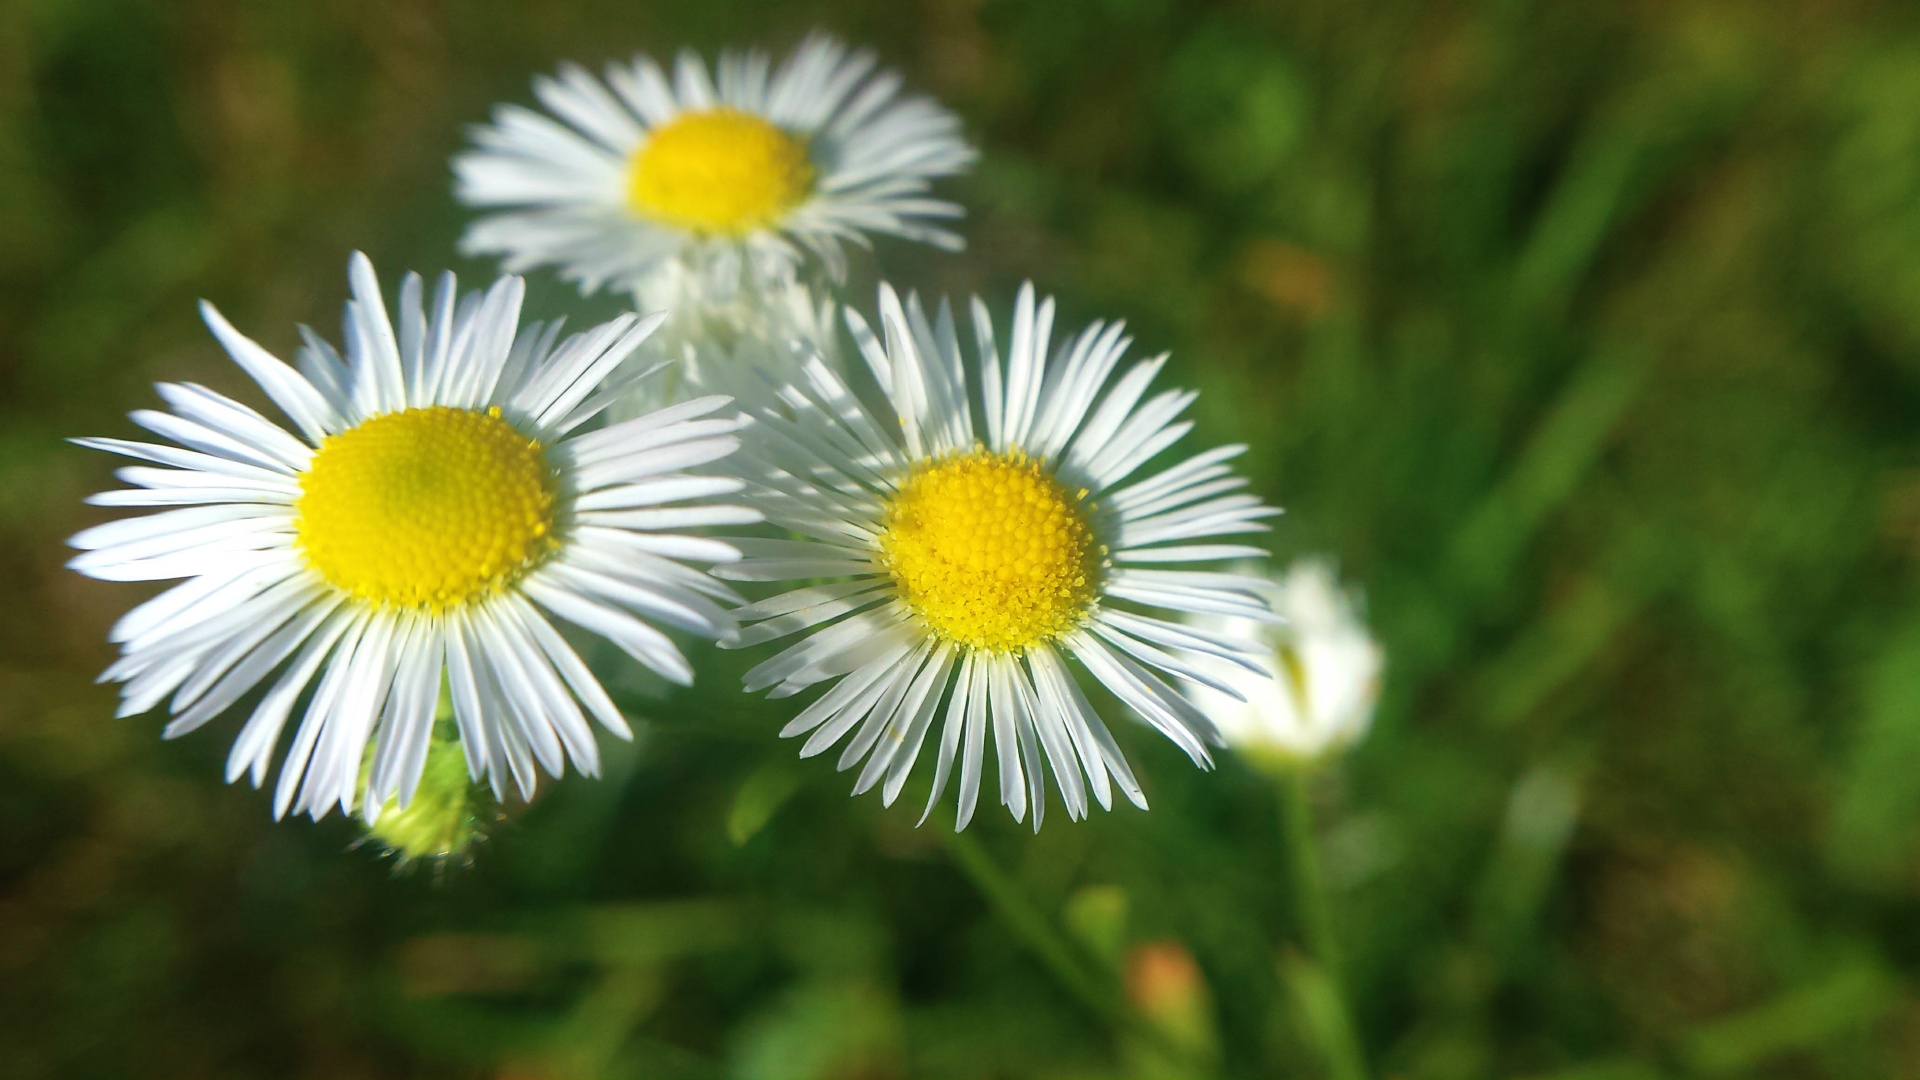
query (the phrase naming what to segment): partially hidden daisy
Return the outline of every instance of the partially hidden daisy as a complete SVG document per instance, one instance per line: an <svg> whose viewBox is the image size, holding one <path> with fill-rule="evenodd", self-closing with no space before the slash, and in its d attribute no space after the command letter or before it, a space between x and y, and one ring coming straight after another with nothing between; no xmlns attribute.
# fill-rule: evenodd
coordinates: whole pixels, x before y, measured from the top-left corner
<svg viewBox="0 0 1920 1080"><path fill-rule="evenodd" d="M609 65L602 81L574 64L534 81L534 93L552 115L503 104L454 163L459 200L489 210L462 237L464 253L498 255L512 272L548 264L589 292L608 286L633 292L642 310L790 279L812 257L837 281L844 273L843 245L886 234L957 250L961 240L941 223L961 216L958 205L928 196L931 180L966 170L975 157L954 115L925 96L901 93L901 76L878 68L875 55L814 34L775 69L762 51L723 52L712 72L695 53L681 52L670 75L648 56Z"/></svg>
<svg viewBox="0 0 1920 1080"><path fill-rule="evenodd" d="M357 254L350 264L344 356L306 329L297 369L274 357L203 302L202 316L228 353L294 423L291 432L243 404L195 384L160 384L169 412L138 410L131 418L167 443L100 438L77 442L147 462L116 473L132 487L92 496L91 503L157 509L79 532L72 567L95 578L126 581L185 580L130 611L110 632L123 654L103 677L124 683L122 716L168 706L168 738L195 730L260 690L232 747L226 774L262 783L295 711L300 713L278 775L274 813L352 811L362 795L369 814L392 801L405 808L421 778L444 682L469 772L504 798L509 781L529 798L539 771L597 773L600 755L587 717L624 739L628 724L551 617L609 639L648 668L682 684L693 677L686 659L654 622L712 637L729 631L730 589L689 565L737 558L730 545L682 534L683 528L757 520L752 510L704 501L739 490L739 480L688 473L734 451L738 421L711 417L728 403L716 396L582 434L621 389L606 378L658 324L631 314L559 341L559 324L519 326L524 283L511 276L461 298L449 273L425 305L419 275L407 275L391 322L369 260Z"/></svg>
<svg viewBox="0 0 1920 1080"><path fill-rule="evenodd" d="M837 305L830 295L798 280L737 294L725 302L687 300L668 310L668 318L628 363L635 366L665 365L659 374L640 383L609 410L618 419L715 392L737 397L758 395L790 378L804 357L817 354L833 366L840 363L840 339L835 333Z"/></svg>
<svg viewBox="0 0 1920 1080"><path fill-rule="evenodd" d="M1228 744L1259 764L1288 768L1309 766L1352 747L1367 734L1379 693L1385 655L1361 616L1359 600L1342 588L1332 563L1321 557L1296 560L1264 590L1282 623L1277 625L1239 618L1200 614L1189 618L1194 627L1252 643L1260 653L1264 675L1218 665L1220 677L1239 692L1231 696L1205 686L1191 688L1192 697L1220 729Z"/></svg>
<svg viewBox="0 0 1920 1080"><path fill-rule="evenodd" d="M1144 396L1166 356L1135 364L1114 379L1130 342L1121 324L1094 323L1049 354L1054 304L1021 289L1004 362L984 305L972 302L977 357L964 358L950 309L943 303L931 320L918 300L881 287L879 334L852 311L846 321L884 402L873 409L828 364L811 360L774 403L755 409L742 454L760 473L744 498L798 538L735 541L745 557L715 572L742 581L806 580L808 584L737 611L743 629L725 645L746 646L806 631L806 636L748 672L746 687L782 696L830 683L781 733L809 736L800 753L813 756L846 738L840 769L862 763L856 794L879 784L891 805L941 716L929 813L957 771L959 828L973 816L991 736L1001 801L1019 821L1030 808L1039 828L1049 770L1071 817L1088 813L1088 794L1108 809L1114 783L1137 806L1146 800L1114 737L1075 681L1075 664L1204 767L1217 734L1206 716L1166 681L1168 675L1233 691L1193 660L1211 656L1259 670L1251 645L1175 621L1193 612L1271 619L1255 578L1193 568L1191 564L1263 554L1243 544L1205 541L1266 529L1260 520L1279 512L1261 504L1225 464L1245 447L1218 447L1146 476L1138 474L1193 426L1179 417L1196 395L1180 390Z"/></svg>

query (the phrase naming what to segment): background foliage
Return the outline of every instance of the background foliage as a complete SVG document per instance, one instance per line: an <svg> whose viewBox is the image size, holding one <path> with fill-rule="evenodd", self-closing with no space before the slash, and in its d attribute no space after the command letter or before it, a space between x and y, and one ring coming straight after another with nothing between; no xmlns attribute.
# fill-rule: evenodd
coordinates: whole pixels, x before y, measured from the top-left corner
<svg viewBox="0 0 1920 1080"><path fill-rule="evenodd" d="M1025 276L1061 293L1067 324L1121 314L1195 386L1205 439L1249 441L1257 486L1286 507L1276 552L1331 551L1364 587L1391 661L1376 734L1314 790L1361 1045L1378 1072L1399 1076L1920 1075L1920 21L1906 4L1333 0L1201 5L1168 0L454 3L449 0L17 0L0 6L0 830L0 1054L10 1077L381 1077L1313 1075L1324 1067L1296 957L1274 790L1238 761L1202 775L1154 737L1127 741L1154 805L1029 834L991 813L955 848L905 800L891 812L773 737L780 712L731 691L738 659L705 651L697 692L624 691L645 732L602 783L565 782L500 826L469 867L399 873L341 822L274 824L261 794L217 783L226 728L163 746L154 718L114 722L103 630L135 596L59 566L112 464L60 439L127 432L154 379L197 379L257 401L194 319L192 300L207 295L272 348L291 350L296 320L331 327L353 246L390 270L447 266L460 224L445 163L467 125L558 61L749 41L784 48L816 24L866 43L963 113L986 158L953 192L972 208L963 259L881 247L888 274L933 290L981 290L1002 308ZM989 899L994 881L1149 1018L1118 1028L1067 990ZM534 311L606 312L537 276Z"/></svg>

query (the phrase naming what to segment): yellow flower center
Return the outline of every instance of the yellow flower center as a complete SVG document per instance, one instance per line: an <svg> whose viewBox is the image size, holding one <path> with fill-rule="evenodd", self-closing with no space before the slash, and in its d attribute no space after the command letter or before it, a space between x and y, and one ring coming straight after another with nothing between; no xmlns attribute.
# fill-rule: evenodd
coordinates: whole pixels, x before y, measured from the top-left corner
<svg viewBox="0 0 1920 1080"><path fill-rule="evenodd" d="M554 484L540 445L503 420L497 408L479 411L433 405L378 416L324 440L301 479L301 495L296 504L298 545L309 563L333 586L376 605L444 611L503 588L553 550Z"/></svg>
<svg viewBox="0 0 1920 1080"><path fill-rule="evenodd" d="M903 598L939 637L966 646L997 651L1018 651L1068 632L1081 623L1093 601L1103 548L1096 544L1083 506L1086 492L1070 495L1042 466L1018 450L1002 455L980 449L919 465L887 504L880 543L886 564Z"/></svg>
<svg viewBox="0 0 1920 1080"><path fill-rule="evenodd" d="M810 193L816 176L804 142L757 116L727 107L685 113L652 130L633 156L630 165L628 195L631 208L639 215L694 232L738 237L773 223Z"/></svg>

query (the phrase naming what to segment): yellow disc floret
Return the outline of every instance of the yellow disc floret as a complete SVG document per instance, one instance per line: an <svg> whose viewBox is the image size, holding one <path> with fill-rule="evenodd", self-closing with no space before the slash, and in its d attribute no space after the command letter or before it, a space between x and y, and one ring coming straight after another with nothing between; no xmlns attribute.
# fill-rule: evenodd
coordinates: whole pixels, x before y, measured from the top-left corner
<svg viewBox="0 0 1920 1080"><path fill-rule="evenodd" d="M1095 542L1084 506L1085 491L1070 495L1042 465L1018 451L1002 454L979 450L927 462L917 467L887 504L880 543L885 562L904 600L939 637L965 646L998 651L1020 650L1061 635L1080 625L1093 601L1102 550Z"/></svg>
<svg viewBox="0 0 1920 1080"><path fill-rule="evenodd" d="M512 427L495 409L480 411L433 405L380 415L324 440L301 480L301 496L296 504L298 545L308 562L332 585L364 601L387 607L444 611L503 588L553 550L555 484L540 444Z"/></svg>
<svg viewBox="0 0 1920 1080"><path fill-rule="evenodd" d="M685 113L652 130L631 158L628 193L631 209L641 216L699 233L737 237L771 224L810 193L816 176L804 142L759 116L724 107Z"/></svg>

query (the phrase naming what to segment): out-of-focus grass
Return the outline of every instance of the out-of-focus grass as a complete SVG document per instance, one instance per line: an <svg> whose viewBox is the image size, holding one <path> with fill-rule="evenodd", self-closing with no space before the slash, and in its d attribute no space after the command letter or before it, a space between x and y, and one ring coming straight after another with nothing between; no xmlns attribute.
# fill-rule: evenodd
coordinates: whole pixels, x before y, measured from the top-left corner
<svg viewBox="0 0 1920 1080"><path fill-rule="evenodd" d="M1150 0L638 4L20 2L0 7L0 742L0 1070L11 1076L624 1076L1313 1075L1315 974L1292 953L1274 793L1236 761L1201 775L1151 737L1128 740L1155 809L1052 824L1037 838L986 814L976 841L1094 975L1168 1023L1166 1039L1119 1035L1033 958L909 804L887 811L773 737L781 712L732 692L739 659L704 651L695 692L625 691L645 734L599 784L569 781L497 829L471 868L396 875L340 822L273 824L259 794L217 784L224 728L161 746L155 720L112 721L103 630L135 592L65 573L60 538L100 516L79 503L112 466L59 440L126 432L153 379L195 379L257 400L195 322L191 300L206 295L273 348L338 310L346 251L364 246L384 268L490 270L450 256L460 224L444 164L467 124L555 63L745 40L783 47L816 24L865 42L961 110L987 156L963 185L972 249L961 259L881 246L888 274L933 290L980 289L1002 306L1024 276L1062 294L1067 320L1125 315L1147 350L1172 348L1209 440L1247 440L1257 486L1291 511L1272 538L1280 554L1329 550L1365 588L1391 663L1376 733L1315 792L1362 1052L1381 1073L1408 1077L1887 1076L1920 1072L1920 594L1920 23L1901 5L1257 3L1205 6ZM612 310L538 275L531 305L542 314Z"/></svg>

